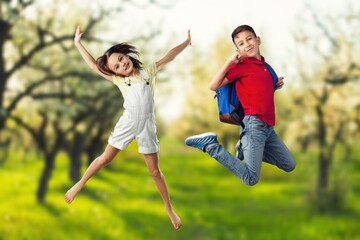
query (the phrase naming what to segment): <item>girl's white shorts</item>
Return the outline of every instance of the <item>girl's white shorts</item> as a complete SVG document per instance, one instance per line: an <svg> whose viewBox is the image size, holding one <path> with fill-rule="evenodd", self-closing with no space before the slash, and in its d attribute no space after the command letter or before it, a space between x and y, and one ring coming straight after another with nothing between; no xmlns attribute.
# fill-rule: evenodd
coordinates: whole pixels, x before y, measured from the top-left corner
<svg viewBox="0 0 360 240"><path fill-rule="evenodd" d="M120 150L125 150L131 142L135 139L138 145L138 149L139 153L146 154L156 153L160 150L159 143L158 139L156 135L156 123L155 119L154 114L148 114L139 116L135 116L125 113L121 116L107 142L112 146Z"/></svg>

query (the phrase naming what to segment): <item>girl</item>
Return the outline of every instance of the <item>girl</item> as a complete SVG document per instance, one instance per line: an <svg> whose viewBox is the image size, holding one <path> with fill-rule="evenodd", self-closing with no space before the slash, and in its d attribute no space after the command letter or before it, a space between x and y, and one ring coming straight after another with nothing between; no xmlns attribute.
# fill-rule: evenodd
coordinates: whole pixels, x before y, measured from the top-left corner
<svg viewBox="0 0 360 240"><path fill-rule="evenodd" d="M189 30L187 39L179 45L173 48L162 58L156 62L147 66L143 66L141 62L134 56L139 54L135 47L125 43L121 43L114 46L107 50L104 55L95 60L84 47L81 42L81 38L83 34L78 26L75 33L74 42L81 55L90 68L95 72L107 80L113 82L120 90L124 98L124 113L116 125L112 134L109 138L105 151L90 164L83 176L65 195L65 201L70 204L89 179L99 170L106 165L110 163L120 150L125 150L130 142L135 139L138 144L138 151L143 154L149 171L154 180L164 202L167 213L175 229L179 229L182 223L180 219L173 209L171 203L165 179L160 169L158 161L158 156L159 146L156 134L156 129L154 111L154 97L153 99L156 72L171 61L189 45L191 44L191 36Z"/></svg>

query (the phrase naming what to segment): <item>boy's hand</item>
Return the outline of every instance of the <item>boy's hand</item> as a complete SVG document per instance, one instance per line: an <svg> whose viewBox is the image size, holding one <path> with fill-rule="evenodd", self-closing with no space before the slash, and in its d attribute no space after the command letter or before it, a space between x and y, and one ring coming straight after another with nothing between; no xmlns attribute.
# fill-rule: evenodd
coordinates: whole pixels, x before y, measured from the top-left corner
<svg viewBox="0 0 360 240"><path fill-rule="evenodd" d="M278 78L277 87L276 89L281 89L283 87L284 83L283 79L285 78L282 76L281 76Z"/></svg>
<svg viewBox="0 0 360 240"><path fill-rule="evenodd" d="M74 41L75 45L79 43L80 43L81 39L81 38L83 34L80 30L80 26L78 25L76 29L75 35L74 37Z"/></svg>
<svg viewBox="0 0 360 240"><path fill-rule="evenodd" d="M239 51L237 49L236 51L233 55L233 56L230 57L229 61L233 64L239 64L237 63L242 62L242 57Z"/></svg>

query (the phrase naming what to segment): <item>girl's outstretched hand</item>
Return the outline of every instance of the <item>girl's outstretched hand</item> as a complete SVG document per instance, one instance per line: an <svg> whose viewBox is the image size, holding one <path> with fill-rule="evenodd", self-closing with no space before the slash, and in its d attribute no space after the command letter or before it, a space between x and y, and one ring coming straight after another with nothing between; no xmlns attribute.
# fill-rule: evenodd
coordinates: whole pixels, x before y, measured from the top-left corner
<svg viewBox="0 0 360 240"><path fill-rule="evenodd" d="M80 43L81 39L81 38L83 34L80 30L80 26L78 25L76 29L75 35L74 38L74 42L75 44Z"/></svg>
<svg viewBox="0 0 360 240"><path fill-rule="evenodd" d="M189 29L188 31L188 35L187 42L188 40L188 45L189 45L193 44L191 42L191 34Z"/></svg>

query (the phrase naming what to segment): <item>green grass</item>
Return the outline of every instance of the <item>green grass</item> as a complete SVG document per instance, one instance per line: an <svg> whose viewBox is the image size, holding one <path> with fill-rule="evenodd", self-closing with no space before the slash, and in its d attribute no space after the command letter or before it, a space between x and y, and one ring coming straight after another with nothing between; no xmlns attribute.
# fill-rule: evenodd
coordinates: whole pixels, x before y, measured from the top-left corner
<svg viewBox="0 0 360 240"><path fill-rule="evenodd" d="M174 208L183 220L183 226L179 231L174 231L167 216L161 199L143 161L134 144L127 151L123 152L107 167L94 176L70 206L63 201L63 195L72 184L67 177L68 159L64 156L59 156L56 162L56 167L49 185L49 191L44 205L36 203L35 193L43 161L30 157L20 161L15 155L0 170L1 189L0 196L0 239L9 240L30 239L55 239L149 239L153 240L172 239L190 240L245 239L256 240L277 239L306 240L310 239L331 240L360 239L360 232L358 228L360 221L359 188L349 189L345 208L341 212L322 214L315 211L309 199L309 193L315 180L316 168L316 161L308 155L296 154L298 162L297 169L292 173L285 173L271 166L264 164L260 181L255 187L249 187L244 184L209 156L192 148L188 148L170 139L161 140L160 165L166 178ZM358 174L353 173L354 179L358 179Z"/></svg>

